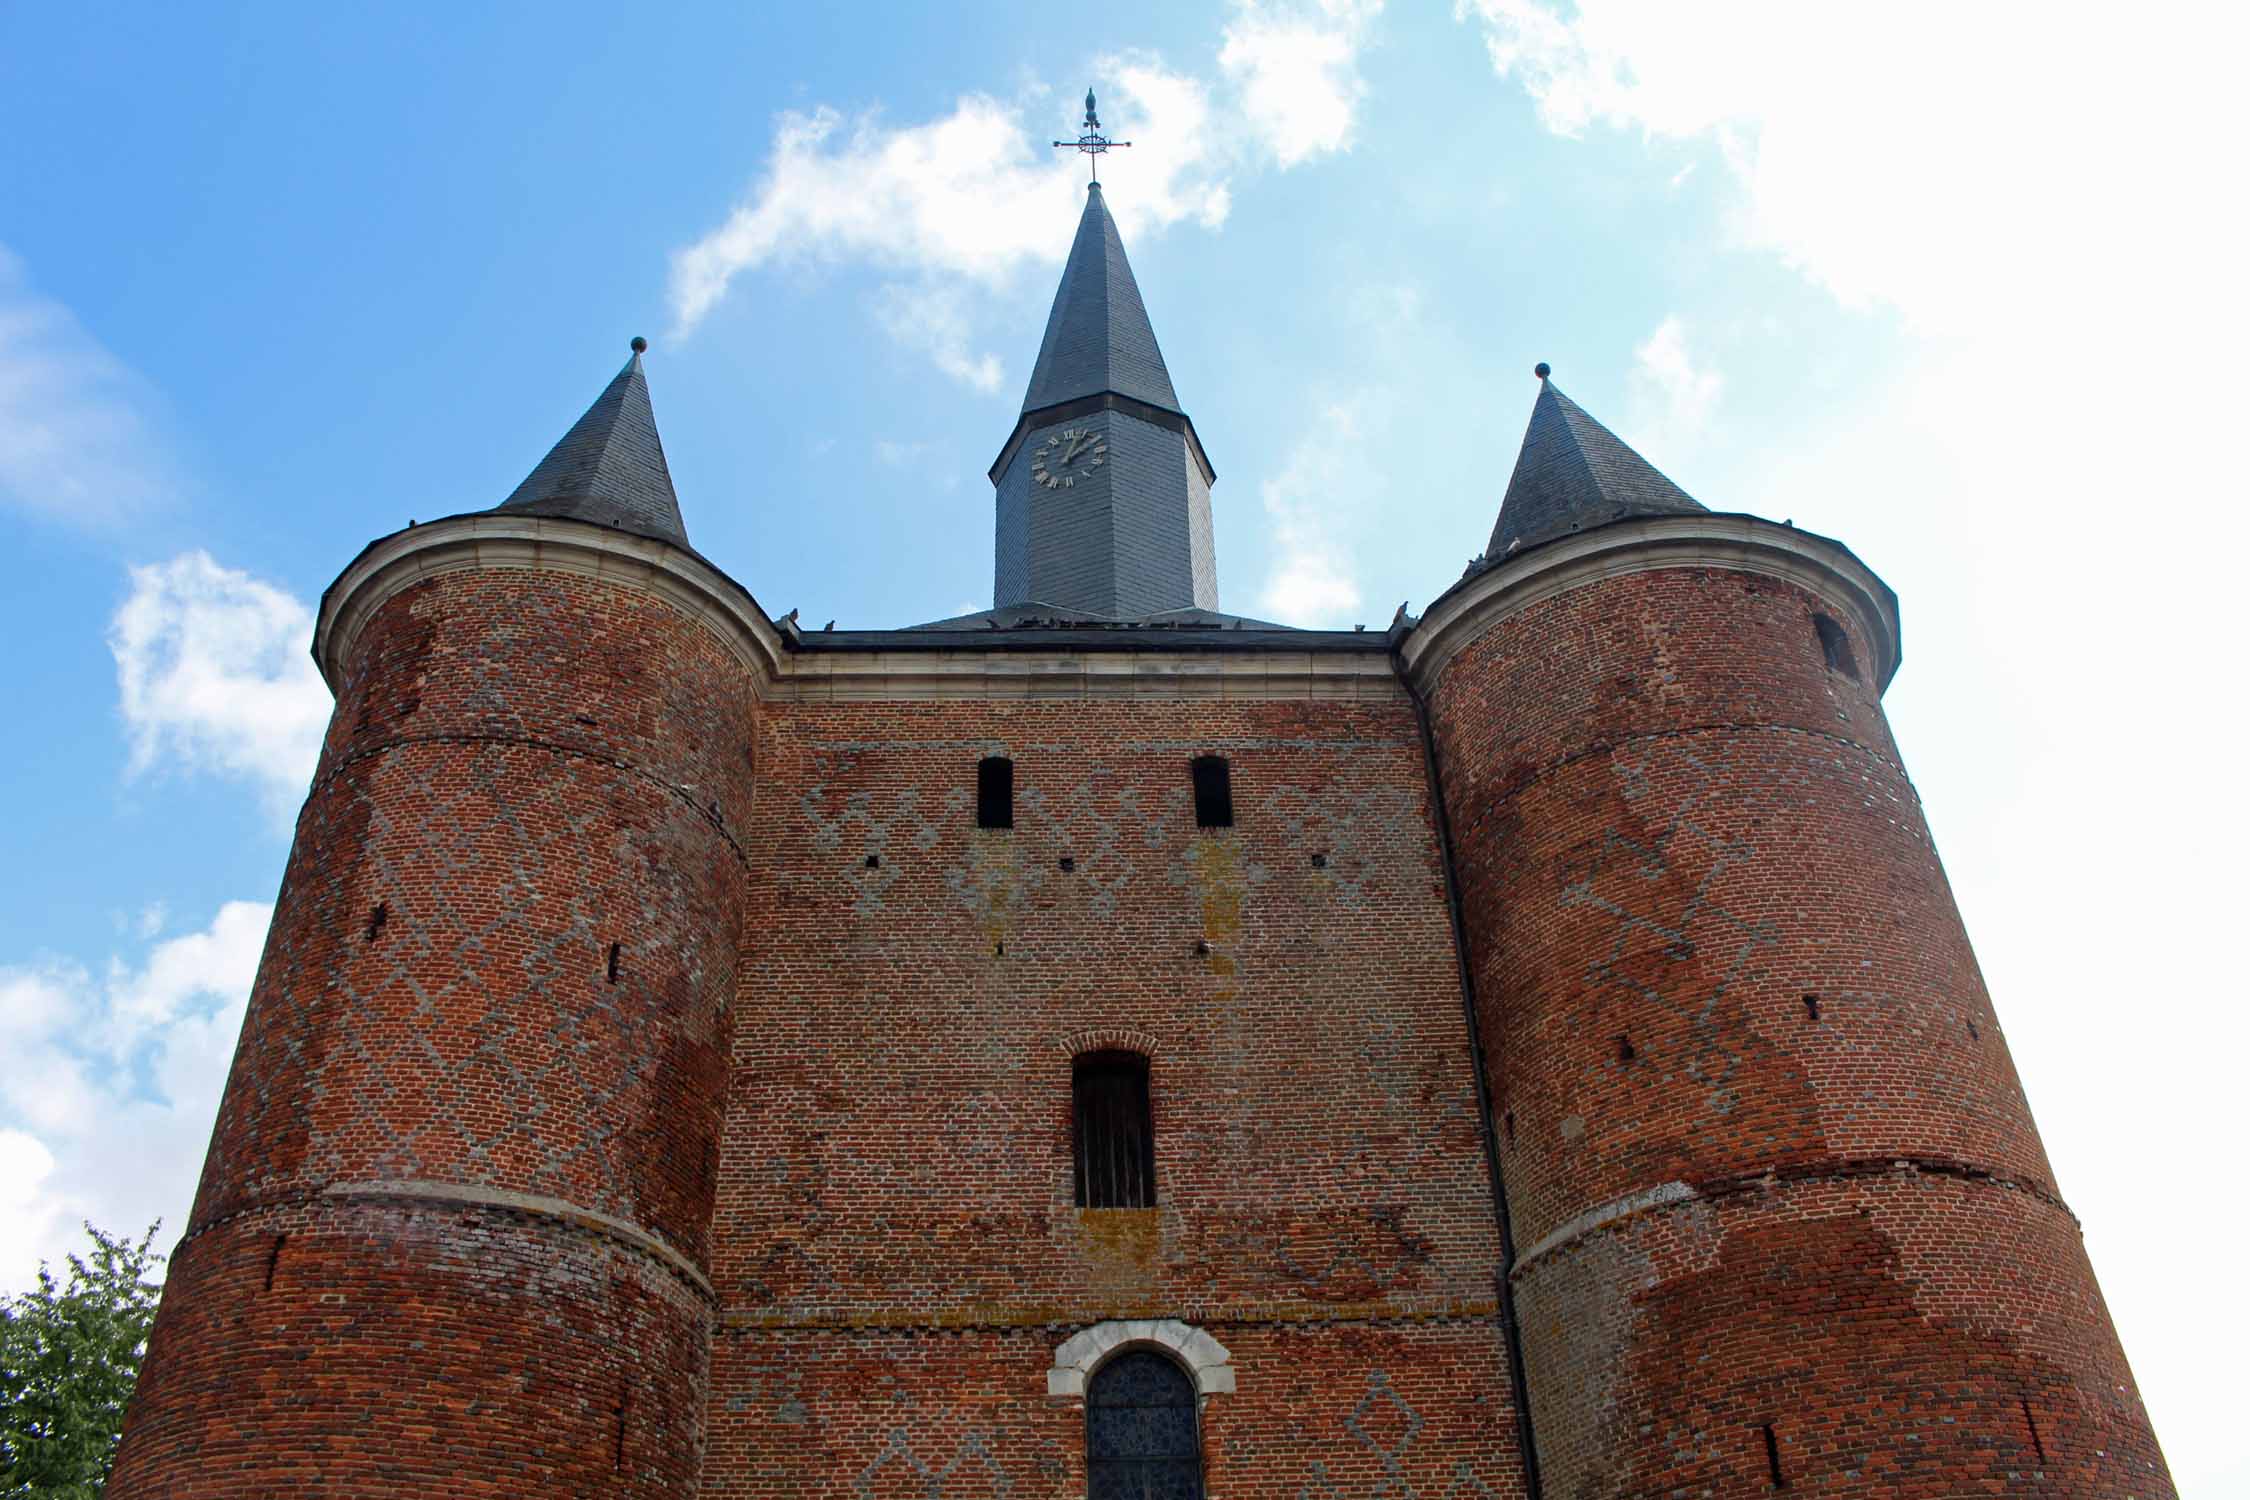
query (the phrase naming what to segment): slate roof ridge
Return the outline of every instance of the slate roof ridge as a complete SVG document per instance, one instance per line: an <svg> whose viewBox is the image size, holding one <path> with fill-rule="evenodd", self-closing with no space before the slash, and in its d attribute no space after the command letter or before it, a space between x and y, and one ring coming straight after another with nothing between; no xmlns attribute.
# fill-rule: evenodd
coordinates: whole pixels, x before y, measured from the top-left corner
<svg viewBox="0 0 2250 1500"><path fill-rule="evenodd" d="M1540 390L1483 561L1495 563L1516 551L1626 517L1705 512L1704 507L1560 390L1542 364Z"/></svg>
<svg viewBox="0 0 2250 1500"><path fill-rule="evenodd" d="M1107 208L1099 183L1090 183L1087 200L1057 291L1021 409L1026 413L1111 391L1178 414L1181 407L1116 225Z"/></svg>
<svg viewBox="0 0 2250 1500"><path fill-rule="evenodd" d="M683 519L655 423L642 358L646 340L635 339L629 360L567 432L495 511L579 519L688 548Z"/></svg>

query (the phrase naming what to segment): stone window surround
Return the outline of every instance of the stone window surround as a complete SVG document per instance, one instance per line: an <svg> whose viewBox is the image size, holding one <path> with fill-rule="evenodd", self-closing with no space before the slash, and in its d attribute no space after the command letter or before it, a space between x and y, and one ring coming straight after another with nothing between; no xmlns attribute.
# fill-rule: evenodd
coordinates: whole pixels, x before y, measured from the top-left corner
<svg viewBox="0 0 2250 1500"><path fill-rule="evenodd" d="M1200 1405L1214 1394L1235 1392L1236 1381L1228 1350L1207 1332L1174 1319L1158 1320L1112 1320L1093 1325L1059 1344L1046 1378L1049 1402L1083 1401L1089 1379L1099 1367L1114 1355L1133 1349L1155 1349L1169 1356L1191 1375Z"/></svg>

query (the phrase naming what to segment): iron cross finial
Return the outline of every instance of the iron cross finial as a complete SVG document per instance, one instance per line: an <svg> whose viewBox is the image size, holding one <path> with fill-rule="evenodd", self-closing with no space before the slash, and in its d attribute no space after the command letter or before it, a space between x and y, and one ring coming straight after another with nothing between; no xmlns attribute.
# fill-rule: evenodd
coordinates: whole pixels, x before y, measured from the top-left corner
<svg viewBox="0 0 2250 1500"><path fill-rule="evenodd" d="M1115 147L1131 147L1131 141L1112 141L1103 135L1096 110L1095 94L1090 86L1086 96L1082 133L1075 141L1057 140L1052 142L1053 147L1074 149L1089 156L1090 181L1098 183L1098 155Z"/></svg>

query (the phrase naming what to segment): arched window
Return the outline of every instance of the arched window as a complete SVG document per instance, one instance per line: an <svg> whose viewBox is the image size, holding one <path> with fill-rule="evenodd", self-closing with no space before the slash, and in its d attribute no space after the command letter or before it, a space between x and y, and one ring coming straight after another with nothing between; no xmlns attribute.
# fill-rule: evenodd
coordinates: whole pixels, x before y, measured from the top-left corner
<svg viewBox="0 0 2250 1500"><path fill-rule="evenodd" d="M1135 1053L1105 1050L1079 1057L1073 1066L1075 1196L1078 1207L1100 1209L1142 1209L1155 1207L1148 1059Z"/></svg>
<svg viewBox="0 0 2250 1500"><path fill-rule="evenodd" d="M1088 1500L1202 1500L1204 1490L1194 1386L1184 1369L1160 1353L1133 1349L1103 1364L1088 1384L1086 1400Z"/></svg>

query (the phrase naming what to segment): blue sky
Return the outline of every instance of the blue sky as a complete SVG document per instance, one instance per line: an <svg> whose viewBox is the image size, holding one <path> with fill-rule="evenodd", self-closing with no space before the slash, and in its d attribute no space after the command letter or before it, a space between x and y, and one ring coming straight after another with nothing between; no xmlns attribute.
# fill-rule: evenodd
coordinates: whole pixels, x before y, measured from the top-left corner
<svg viewBox="0 0 2250 1500"><path fill-rule="evenodd" d="M2239 1138L2229 1060L2248 1040L2236 967L2245 813L2231 773L2244 486L2235 462L2250 322L2236 176L2243 22L2205 7L1831 7L1466 0L1457 8L1309 0L1256 6L676 7L12 7L0 11L0 534L18 564L0 598L20 727L0 751L0 1286L22 1283L84 1213L117 1227L183 1214L327 701L302 654L318 593L374 534L502 499L646 334L655 406L693 540L775 611L878 627L956 613L990 598L990 461L1009 429L1081 197L1079 166L1053 150L1092 83L1120 150L1103 172L1177 386L1213 458L1222 607L1309 623L1383 622L1452 582L1490 528L1545 358L1560 385L1713 508L1758 511L1845 539L1903 596L1907 661L1888 699L2038 1115L2186 1494L2249 1487L2207 1351L2250 1335L2243 1313L2200 1294L2234 1267L2205 1172Z"/></svg>

